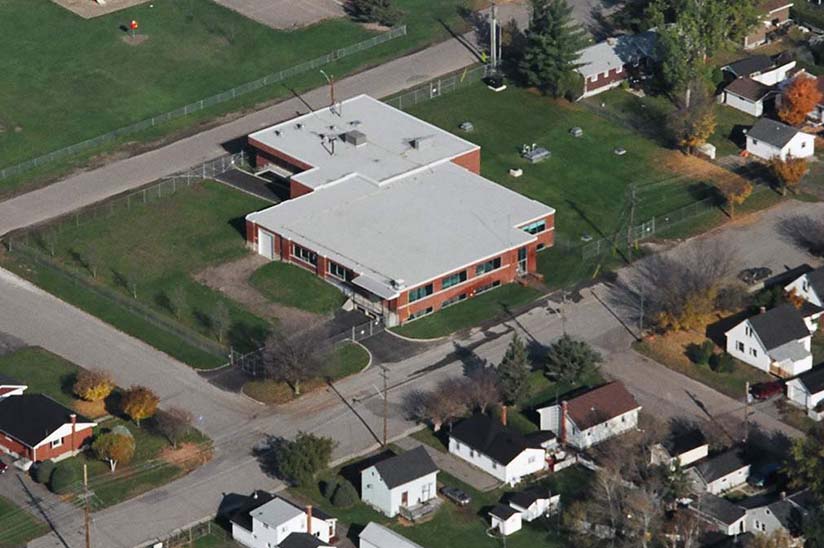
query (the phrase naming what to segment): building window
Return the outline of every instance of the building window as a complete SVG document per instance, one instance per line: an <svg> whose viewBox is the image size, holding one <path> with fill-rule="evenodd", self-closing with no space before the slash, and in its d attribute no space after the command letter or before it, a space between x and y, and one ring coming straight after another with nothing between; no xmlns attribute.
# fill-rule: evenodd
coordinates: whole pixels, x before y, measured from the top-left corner
<svg viewBox="0 0 824 548"><path fill-rule="evenodd" d="M802 281L802 289L804 292L808 292L809 288L809 284L807 280L806 279Z"/></svg>
<svg viewBox="0 0 824 548"><path fill-rule="evenodd" d="M453 305L466 299L467 295L464 293L461 294L446 300L442 302L441 308L446 308Z"/></svg>
<svg viewBox="0 0 824 548"><path fill-rule="evenodd" d="M743 353L744 351L745 353L745 347L743 343L744 342L737 341L736 344L736 350Z"/></svg>
<svg viewBox="0 0 824 548"><path fill-rule="evenodd" d="M417 288L409 290L408 297L409 303L417 301L426 297L433 293L433 284L428 284Z"/></svg>
<svg viewBox="0 0 824 548"><path fill-rule="evenodd" d="M524 227L523 226L523 230L531 234L536 234L542 232L546 230L546 224L545 220L539 220L541 221L534 222Z"/></svg>
<svg viewBox="0 0 824 548"><path fill-rule="evenodd" d="M750 353L753 357L757 357L758 355L757 349L753 348L750 349Z"/></svg>
<svg viewBox="0 0 824 548"><path fill-rule="evenodd" d="M427 308L414 313L409 316L409 320L412 320L417 319L430 314L434 311L432 307Z"/></svg>
<svg viewBox="0 0 824 548"><path fill-rule="evenodd" d="M478 295L500 286L500 281L496 281L479 287L475 290L475 294Z"/></svg>
<svg viewBox="0 0 824 548"><path fill-rule="evenodd" d="M477 265L476 270L476 275L481 275L495 270L501 267L501 260L499 257L494 259L487 261L481 264Z"/></svg>
<svg viewBox="0 0 824 548"><path fill-rule="evenodd" d="M352 279L352 275L351 271L342 266L335 262L329 261L328 264L328 271L330 275L342 281L349 281Z"/></svg>
<svg viewBox="0 0 824 548"><path fill-rule="evenodd" d="M753 331L751 327L750 326L746 326L745 329L746 336L751 337L752 337L753 333Z"/></svg>
<svg viewBox="0 0 824 548"><path fill-rule="evenodd" d="M536 250L538 251L542 251L544 248L545 250L545 244L541 243L540 243L536 246Z"/></svg>
<svg viewBox="0 0 824 548"><path fill-rule="evenodd" d="M443 277L442 284L442 289L446 289L450 287L454 286L466 281L467 277L467 271L463 271L444 278Z"/></svg>
<svg viewBox="0 0 824 548"><path fill-rule="evenodd" d="M57 448L62 446L63 444L63 439L61 438L54 440L51 443L51 447L53 448Z"/></svg>
<svg viewBox="0 0 824 548"><path fill-rule="evenodd" d="M305 262L317 266L317 254L303 247L293 243L293 255L299 259Z"/></svg>

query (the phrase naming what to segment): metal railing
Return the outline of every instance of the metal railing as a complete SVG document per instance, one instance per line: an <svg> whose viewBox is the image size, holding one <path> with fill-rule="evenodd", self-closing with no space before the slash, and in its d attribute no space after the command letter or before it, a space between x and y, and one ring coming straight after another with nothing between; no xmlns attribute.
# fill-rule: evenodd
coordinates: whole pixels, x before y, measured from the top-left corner
<svg viewBox="0 0 824 548"><path fill-rule="evenodd" d="M406 109L418 104L476 83L483 79L488 73L488 68L485 64L473 67L468 67L458 72L432 80L424 84L383 100L388 104L402 110Z"/></svg>
<svg viewBox="0 0 824 548"><path fill-rule="evenodd" d="M150 129L156 126L257 91L267 86L281 82L291 77L308 72L359 52L367 50L407 34L407 25L402 25L369 39L344 48L334 50L322 56L238 86L226 91L194 102L179 108L120 128L102 135L97 136L12 166L0 169L0 180L13 176L44 165L108 143L127 135Z"/></svg>

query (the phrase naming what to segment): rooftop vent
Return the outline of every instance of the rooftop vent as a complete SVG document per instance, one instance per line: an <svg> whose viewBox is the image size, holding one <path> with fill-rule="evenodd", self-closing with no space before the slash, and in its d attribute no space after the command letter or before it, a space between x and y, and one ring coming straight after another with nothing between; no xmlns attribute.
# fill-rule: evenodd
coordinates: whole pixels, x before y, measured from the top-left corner
<svg viewBox="0 0 824 548"><path fill-rule="evenodd" d="M352 130L343 134L343 140L348 143L357 147L358 146L365 145L367 141L366 134L358 130Z"/></svg>
<svg viewBox="0 0 824 548"><path fill-rule="evenodd" d="M434 136L425 136L412 139L411 144L414 149L419 150L423 150L432 148L434 141Z"/></svg>
<svg viewBox="0 0 824 548"><path fill-rule="evenodd" d="M396 279L391 281L391 284L394 289L400 289L404 287L405 287L405 281L402 279Z"/></svg>
<svg viewBox="0 0 824 548"><path fill-rule="evenodd" d="M301 122L297 123L296 122L295 128L299 130L303 128L303 123L299 123Z"/></svg>
<svg viewBox="0 0 824 548"><path fill-rule="evenodd" d="M359 120L353 120L349 122L349 125L355 127L359 126L362 122Z"/></svg>

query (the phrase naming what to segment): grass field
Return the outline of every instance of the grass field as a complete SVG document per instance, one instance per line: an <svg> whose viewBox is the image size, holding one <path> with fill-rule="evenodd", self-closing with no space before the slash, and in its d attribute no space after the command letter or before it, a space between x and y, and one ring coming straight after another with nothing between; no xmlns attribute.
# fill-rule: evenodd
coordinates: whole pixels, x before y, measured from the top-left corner
<svg viewBox="0 0 824 548"><path fill-rule="evenodd" d="M0 357L0 374L8 376L26 385L28 393L43 393L62 404L70 407L76 400L72 394L71 389L78 367L74 364L57 355L38 347L28 347Z"/></svg>
<svg viewBox="0 0 824 548"><path fill-rule="evenodd" d="M292 307L299 308L319 314L328 314L339 308L343 303L345 299L344 295L336 288L304 269L294 265L280 262L271 262L258 269L250 278L250 282L264 295L271 300Z"/></svg>
<svg viewBox="0 0 824 548"><path fill-rule="evenodd" d="M377 32L344 18L328 20L295 31L276 31L207 0L161 0L85 21L48 0L6 0L3 4L4 17L0 21L0 34L7 38L11 49L0 60L0 70L5 75L0 85L0 168L64 147L184 105L374 36ZM457 9L474 3L460 0L397 0L408 26L408 35L331 65L329 71L339 76L450 37L450 30L463 31L466 26ZM257 101L288 94L288 86L321 85L323 78L314 71L310 81L302 77L283 85L273 86L252 98ZM149 38L138 46L127 44L121 26L133 19L140 21L140 32Z"/></svg>
<svg viewBox="0 0 824 548"><path fill-rule="evenodd" d="M48 531L46 525L5 498L0 496L0 547L7 547L24 546L27 542L44 534Z"/></svg>

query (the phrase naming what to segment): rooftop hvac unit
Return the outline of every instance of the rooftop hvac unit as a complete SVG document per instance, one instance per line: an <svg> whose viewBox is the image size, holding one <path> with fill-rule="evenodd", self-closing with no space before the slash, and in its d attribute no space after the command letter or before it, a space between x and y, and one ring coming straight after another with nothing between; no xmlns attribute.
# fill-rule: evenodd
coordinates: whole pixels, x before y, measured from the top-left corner
<svg viewBox="0 0 824 548"><path fill-rule="evenodd" d="M367 141L365 133L358 130L352 130L343 134L343 139L345 142L355 146L360 146L366 144Z"/></svg>
<svg viewBox="0 0 824 548"><path fill-rule="evenodd" d="M414 138L411 142L412 147L417 150L421 150L428 149L432 148L434 141L434 136L426 136L422 137Z"/></svg>

